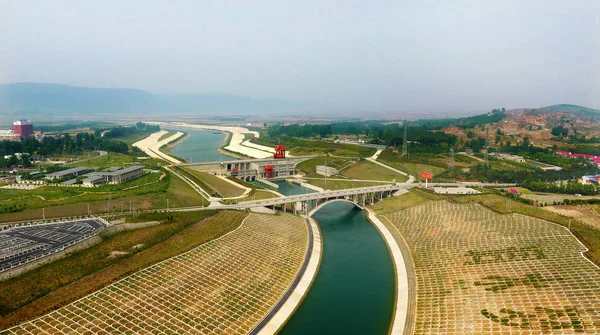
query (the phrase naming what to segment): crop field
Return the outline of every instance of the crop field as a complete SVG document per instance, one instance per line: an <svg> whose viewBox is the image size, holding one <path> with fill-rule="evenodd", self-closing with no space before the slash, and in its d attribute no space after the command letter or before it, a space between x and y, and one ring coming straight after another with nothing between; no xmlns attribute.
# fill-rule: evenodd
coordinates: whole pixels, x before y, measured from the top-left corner
<svg viewBox="0 0 600 335"><path fill-rule="evenodd" d="M498 214L474 203L456 204L444 201L433 201L384 215L400 232L411 251L417 284L413 334L596 334L600 333L600 269L581 255L586 249L566 228L543 220L518 214Z"/></svg>
<svg viewBox="0 0 600 335"><path fill-rule="evenodd" d="M308 237L306 225L303 219L290 215L275 216L250 214L240 228L215 240L138 272L77 301L37 319L7 330L0 334L77 333L132 333L147 334L151 333L246 334L262 320L290 286L304 259Z"/></svg>

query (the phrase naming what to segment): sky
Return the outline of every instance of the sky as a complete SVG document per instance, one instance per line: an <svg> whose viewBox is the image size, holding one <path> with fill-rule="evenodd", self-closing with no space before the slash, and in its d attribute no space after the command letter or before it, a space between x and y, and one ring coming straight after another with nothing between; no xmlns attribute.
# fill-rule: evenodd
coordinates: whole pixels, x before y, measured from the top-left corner
<svg viewBox="0 0 600 335"><path fill-rule="evenodd" d="M418 1L285 0L271 1L60 1L0 0L0 83L21 82L45 82L94 87L136 88L159 94L185 94L219 92L261 98L280 98L348 111L425 113L435 115L488 111L494 108L539 107L566 102L600 109L600 1L529 0Z"/></svg>

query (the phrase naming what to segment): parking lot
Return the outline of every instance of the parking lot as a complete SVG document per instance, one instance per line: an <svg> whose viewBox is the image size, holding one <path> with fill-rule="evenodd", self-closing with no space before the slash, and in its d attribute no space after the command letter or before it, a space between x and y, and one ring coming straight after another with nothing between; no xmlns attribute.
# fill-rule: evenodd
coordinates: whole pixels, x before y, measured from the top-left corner
<svg viewBox="0 0 600 335"><path fill-rule="evenodd" d="M60 251L69 246L91 237L107 226L102 221L95 219L85 219L83 220L71 221L65 222L13 228L0 232L0 272L5 271L11 268L31 261L44 256Z"/></svg>

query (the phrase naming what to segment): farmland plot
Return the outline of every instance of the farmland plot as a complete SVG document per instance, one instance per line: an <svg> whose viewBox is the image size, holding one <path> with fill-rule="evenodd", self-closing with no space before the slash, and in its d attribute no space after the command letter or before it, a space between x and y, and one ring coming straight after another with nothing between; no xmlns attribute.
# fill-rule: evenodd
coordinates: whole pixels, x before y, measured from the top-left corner
<svg viewBox="0 0 600 335"><path fill-rule="evenodd" d="M600 269L581 255L586 249L566 228L538 219L517 214L500 215L475 204L453 204L443 201L435 201L384 215L399 231L409 246L414 264L416 281L416 307L413 334L600 334Z"/></svg>
<svg viewBox="0 0 600 335"><path fill-rule="evenodd" d="M290 215L275 216L251 214L237 230L182 254L147 268L77 301L37 319L6 330L0 334L75 333L96 333L101 334L124 333L148 334L153 333L246 334L262 320L290 286L304 260L308 239L307 227L303 219Z"/></svg>

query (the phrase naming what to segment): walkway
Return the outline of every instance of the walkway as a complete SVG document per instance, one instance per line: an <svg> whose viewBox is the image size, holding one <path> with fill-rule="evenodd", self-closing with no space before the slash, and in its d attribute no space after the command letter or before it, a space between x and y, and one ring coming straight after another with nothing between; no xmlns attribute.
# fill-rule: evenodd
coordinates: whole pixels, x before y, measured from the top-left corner
<svg viewBox="0 0 600 335"><path fill-rule="evenodd" d="M415 176L409 175L405 172L399 170L377 161L377 157L378 157L380 152L378 150L372 157L366 158L367 160L383 167L387 169L405 176L408 176L409 179L406 183L412 184L415 180Z"/></svg>
<svg viewBox="0 0 600 335"><path fill-rule="evenodd" d="M374 211L366 207L368 214L368 218L379 231L387 244L395 266L396 286L396 297L395 312L392 325L389 334L394 335L399 335L403 334L408 313L409 301L409 287L407 268L400 248L392 234L382 222L377 217Z"/></svg>

